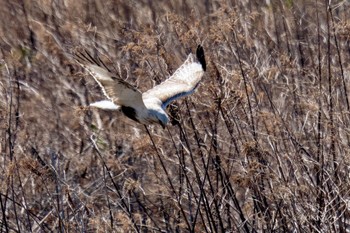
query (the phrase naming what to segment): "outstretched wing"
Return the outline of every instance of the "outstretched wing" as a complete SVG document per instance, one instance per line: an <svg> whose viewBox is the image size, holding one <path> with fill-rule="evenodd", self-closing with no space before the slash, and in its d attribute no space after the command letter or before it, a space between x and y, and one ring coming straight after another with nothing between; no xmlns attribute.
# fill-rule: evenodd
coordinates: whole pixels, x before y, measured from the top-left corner
<svg viewBox="0 0 350 233"><path fill-rule="evenodd" d="M75 57L77 62L90 73L101 88L105 96L116 105L125 106L136 107L141 105L144 106L142 98L142 93L134 87L128 83L112 74L104 64L99 59L95 59L86 51L82 52L76 52Z"/></svg>
<svg viewBox="0 0 350 233"><path fill-rule="evenodd" d="M201 80L205 70L206 70L206 65L203 47L199 45L196 52L196 56L190 54L186 60L175 72L172 76L160 84L154 87L143 94L143 99L152 98L158 98L162 103L162 108L165 109L168 104L172 101L183 96L193 93L196 88Z"/></svg>

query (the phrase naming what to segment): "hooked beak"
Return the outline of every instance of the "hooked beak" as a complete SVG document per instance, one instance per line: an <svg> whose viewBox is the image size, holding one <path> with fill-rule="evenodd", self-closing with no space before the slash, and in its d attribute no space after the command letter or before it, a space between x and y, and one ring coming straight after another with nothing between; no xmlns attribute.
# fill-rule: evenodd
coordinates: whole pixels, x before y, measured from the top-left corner
<svg viewBox="0 0 350 233"><path fill-rule="evenodd" d="M166 124L163 124L163 122L159 120L160 121L158 121L160 125L161 125L164 130L166 126Z"/></svg>

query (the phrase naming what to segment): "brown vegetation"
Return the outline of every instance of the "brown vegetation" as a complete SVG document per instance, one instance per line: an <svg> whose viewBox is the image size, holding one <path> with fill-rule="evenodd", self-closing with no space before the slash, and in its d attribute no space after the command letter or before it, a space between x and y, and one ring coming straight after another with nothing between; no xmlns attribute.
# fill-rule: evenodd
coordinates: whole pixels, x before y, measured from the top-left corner
<svg viewBox="0 0 350 233"><path fill-rule="evenodd" d="M12 1L0 0L0 129L0 232L270 232L346 232L350 229L349 194L350 142L349 125L350 5L348 1L307 0L187 1L134 1L56 0ZM207 55L208 68L202 83L195 94L173 103L168 110L173 118L173 123L164 130L158 126L145 126L133 122L120 113L83 108L104 97L92 79L72 60L71 53L76 46L82 46L105 61L107 65L123 78L144 91L168 77L198 44L202 44Z"/></svg>

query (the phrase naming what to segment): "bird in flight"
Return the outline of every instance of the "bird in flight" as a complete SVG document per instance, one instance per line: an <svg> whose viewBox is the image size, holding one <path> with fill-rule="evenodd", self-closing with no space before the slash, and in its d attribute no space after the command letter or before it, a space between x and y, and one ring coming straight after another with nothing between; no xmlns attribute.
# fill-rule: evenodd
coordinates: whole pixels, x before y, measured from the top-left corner
<svg viewBox="0 0 350 233"><path fill-rule="evenodd" d="M199 45L196 51L196 56L191 53L183 64L175 71L173 75L158 85L143 93L127 82L110 72L100 59L95 59L87 52L76 52L75 55L76 60L82 67L88 71L102 89L103 93L107 99L90 104L90 106L105 109L116 110L120 109L125 115L133 120L145 125L158 123L164 128L169 121L169 118L165 110L167 106L170 102L179 98L193 93L201 80L206 69L206 62L203 47Z"/></svg>

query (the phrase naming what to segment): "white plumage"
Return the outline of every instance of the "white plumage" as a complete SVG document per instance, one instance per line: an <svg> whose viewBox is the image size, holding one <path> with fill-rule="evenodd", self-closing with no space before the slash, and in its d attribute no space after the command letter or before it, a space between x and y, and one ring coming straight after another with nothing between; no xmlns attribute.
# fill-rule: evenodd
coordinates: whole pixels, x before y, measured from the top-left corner
<svg viewBox="0 0 350 233"><path fill-rule="evenodd" d="M99 59L95 59L87 53L76 53L76 61L90 73L101 88L108 100L104 100L93 103L90 106L106 109L116 110L119 109L128 117L143 124L159 123L164 127L168 123L169 118L165 111L167 105L172 101L183 96L191 94L196 88L201 80L206 69L206 65L203 47L199 45L196 52L196 56L189 54L185 62L177 69L173 75L160 84L147 91L142 93L130 84L119 78L110 72Z"/></svg>

